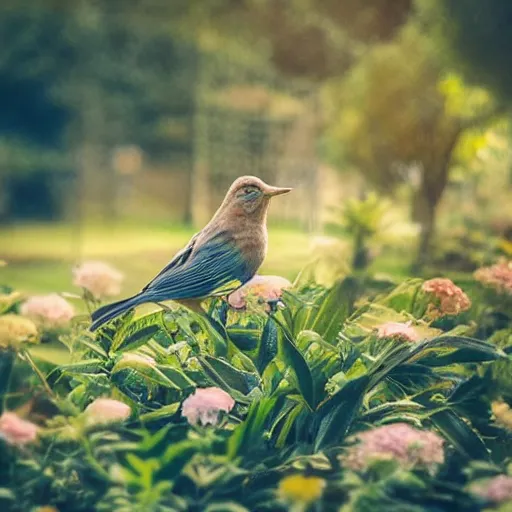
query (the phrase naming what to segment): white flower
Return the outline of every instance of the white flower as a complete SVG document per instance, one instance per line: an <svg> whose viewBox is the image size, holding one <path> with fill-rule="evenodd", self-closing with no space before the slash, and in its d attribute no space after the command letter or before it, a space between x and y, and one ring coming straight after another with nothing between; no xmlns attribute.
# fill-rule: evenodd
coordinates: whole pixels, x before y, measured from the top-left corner
<svg viewBox="0 0 512 512"><path fill-rule="evenodd" d="M21 314L34 320L46 326L53 327L61 326L69 322L75 314L74 307L63 298L57 294L52 294L41 296L33 296L23 303L20 309Z"/></svg>
<svg viewBox="0 0 512 512"><path fill-rule="evenodd" d="M121 422L127 419L131 414L131 408L126 404L117 400L105 398L98 398L86 407L85 412L87 426L107 424L117 422Z"/></svg>
<svg viewBox="0 0 512 512"><path fill-rule="evenodd" d="M198 389L183 402L182 407L182 415L187 418L189 424L194 425L200 424L205 425L209 424L216 425L218 421L218 416L221 411L228 413L234 406L235 402L231 396L220 388L213 387Z"/></svg>
<svg viewBox="0 0 512 512"><path fill-rule="evenodd" d="M120 294L121 284L124 278L121 273L106 263L98 261L88 261L73 269L73 285L81 287L87 290L97 299L114 296Z"/></svg>

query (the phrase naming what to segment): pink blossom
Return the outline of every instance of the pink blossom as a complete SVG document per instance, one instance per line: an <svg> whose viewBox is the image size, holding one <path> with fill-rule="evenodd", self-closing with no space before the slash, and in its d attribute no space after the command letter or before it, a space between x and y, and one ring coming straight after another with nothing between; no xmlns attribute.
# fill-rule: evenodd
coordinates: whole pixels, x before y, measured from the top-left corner
<svg viewBox="0 0 512 512"><path fill-rule="evenodd" d="M87 290L97 299L114 296L120 294L121 284L124 278L121 273L106 263L98 261L88 261L73 269L73 284Z"/></svg>
<svg viewBox="0 0 512 512"><path fill-rule="evenodd" d="M403 322L387 322L382 324L377 327L377 337L382 338L395 337L404 339L408 341L415 342L420 340L420 336L416 331L411 325L411 322L401 323Z"/></svg>
<svg viewBox="0 0 512 512"><path fill-rule="evenodd" d="M70 321L75 314L74 307L63 298L57 294L52 294L41 296L33 296L23 303L20 309L21 314L41 323L46 326L55 327L64 325Z"/></svg>
<svg viewBox="0 0 512 512"><path fill-rule="evenodd" d="M131 414L131 408L126 404L117 400L105 398L98 398L86 407L85 412L88 425L98 425L125 421Z"/></svg>
<svg viewBox="0 0 512 512"><path fill-rule="evenodd" d="M196 389L194 393L185 399L182 405L182 415L187 418L189 424L194 425L200 424L205 425L210 424L215 426L218 422L218 416L221 411L228 413L234 406L235 402L231 396L220 388L213 387Z"/></svg>
<svg viewBox="0 0 512 512"><path fill-rule="evenodd" d="M501 293L512 295L512 260L508 261L503 259L494 265L487 267L483 267L477 270L474 274L475 279L480 282L485 286L492 288Z"/></svg>
<svg viewBox="0 0 512 512"><path fill-rule="evenodd" d="M402 466L406 468L421 467L431 470L444 462L443 439L433 432L423 431L416 429L405 423L397 423L379 427L362 433L355 436L359 443L348 448L347 453L340 458L348 468L358 471L364 470L375 460L395 460Z"/></svg>
<svg viewBox="0 0 512 512"><path fill-rule="evenodd" d="M228 296L228 301L231 306L236 309L241 309L246 307L248 297L254 297L268 303L269 302L278 300L281 296L284 289L292 287L292 284L286 279L279 276L265 276L257 275Z"/></svg>
<svg viewBox="0 0 512 512"><path fill-rule="evenodd" d="M449 315L456 315L467 310L471 307L471 301L461 288L455 285L450 279L444 278L434 278L424 282L422 286L422 290L427 293L432 294L436 300L437 304L430 304L426 315L434 318L438 318Z"/></svg>
<svg viewBox="0 0 512 512"><path fill-rule="evenodd" d="M512 500L512 477L505 475L498 475L498 476L491 478L482 484L473 485L472 488L473 492L490 501L497 503L505 502L511 500Z"/></svg>
<svg viewBox="0 0 512 512"><path fill-rule="evenodd" d="M38 428L35 424L20 418L14 413L10 412L4 412L0 418L0 437L4 438L9 443L15 445L22 446L35 441L37 436Z"/></svg>

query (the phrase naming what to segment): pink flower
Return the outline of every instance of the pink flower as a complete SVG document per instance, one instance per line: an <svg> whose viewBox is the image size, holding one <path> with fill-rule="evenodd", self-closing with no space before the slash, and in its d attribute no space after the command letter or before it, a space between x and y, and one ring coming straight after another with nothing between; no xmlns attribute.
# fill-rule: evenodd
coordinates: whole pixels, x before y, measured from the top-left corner
<svg viewBox="0 0 512 512"><path fill-rule="evenodd" d="M471 301L465 293L449 279L443 278L434 278L423 283L422 290L427 293L432 294L437 300L437 304L429 304L427 315L433 318L438 318L449 315L456 315L467 310L471 307Z"/></svg>
<svg viewBox="0 0 512 512"><path fill-rule="evenodd" d="M408 341L415 342L420 340L420 336L416 331L411 325L411 322L402 323L400 322L387 322L382 324L377 327L377 336L380 338L384 338L395 337L404 339Z"/></svg>
<svg viewBox="0 0 512 512"><path fill-rule="evenodd" d="M121 422L127 419L131 414L131 408L126 404L117 400L105 398L98 398L86 407L85 411L86 419L88 425L99 425L117 422Z"/></svg>
<svg viewBox="0 0 512 512"><path fill-rule="evenodd" d="M487 267L483 267L474 272L475 279L487 287L494 288L497 292L505 294L512 295L512 260L508 261L503 259L494 265Z"/></svg>
<svg viewBox="0 0 512 512"><path fill-rule="evenodd" d="M443 439L436 434L432 432L418 430L405 423L397 423L379 427L362 433L355 436L359 443L348 448L347 453L340 458L350 469L358 471L365 470L375 460L395 460L402 466L406 468L421 467L432 470L444 462Z"/></svg>
<svg viewBox="0 0 512 512"><path fill-rule="evenodd" d="M56 327L64 325L70 321L75 314L74 307L63 298L57 294L51 294L42 296L33 296L23 303L20 309L21 314L49 327Z"/></svg>
<svg viewBox="0 0 512 512"><path fill-rule="evenodd" d="M123 280L123 275L111 266L103 262L97 261L88 261L73 269L73 284L87 290L97 299L114 296L120 294L121 283Z"/></svg>
<svg viewBox="0 0 512 512"><path fill-rule="evenodd" d="M483 484L472 485L473 492L490 501L497 503L505 502L511 500L512 500L512 477L505 475L498 475L498 476L491 478Z"/></svg>
<svg viewBox="0 0 512 512"><path fill-rule="evenodd" d="M37 436L38 428L35 424L20 418L14 413L10 412L4 412L0 418L0 437L4 438L8 443L19 446L22 446L35 441Z"/></svg>
<svg viewBox="0 0 512 512"><path fill-rule="evenodd" d="M219 412L223 411L227 413L231 411L234 406L235 402L231 396L220 388L213 387L196 389L194 393L185 399L182 405L182 415L187 418L188 424L195 425L199 424L204 425L210 424L215 426L218 422Z"/></svg>
<svg viewBox="0 0 512 512"><path fill-rule="evenodd" d="M276 301L281 297L283 290L292 286L289 280L279 276L263 276L257 275L228 296L228 302L234 309L241 309L246 307L249 298L254 297L261 301L267 302Z"/></svg>

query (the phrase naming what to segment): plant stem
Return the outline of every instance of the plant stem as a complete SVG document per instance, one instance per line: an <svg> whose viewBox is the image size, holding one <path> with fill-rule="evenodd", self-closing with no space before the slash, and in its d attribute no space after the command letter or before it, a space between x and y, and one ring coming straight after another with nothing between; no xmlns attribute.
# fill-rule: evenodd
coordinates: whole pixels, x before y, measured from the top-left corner
<svg viewBox="0 0 512 512"><path fill-rule="evenodd" d="M36 364L33 360L27 349L23 349L22 354L23 358L25 359L32 369L36 374L41 382L45 390L50 396L54 400L56 397L53 391L48 384L46 379L42 372L39 369Z"/></svg>

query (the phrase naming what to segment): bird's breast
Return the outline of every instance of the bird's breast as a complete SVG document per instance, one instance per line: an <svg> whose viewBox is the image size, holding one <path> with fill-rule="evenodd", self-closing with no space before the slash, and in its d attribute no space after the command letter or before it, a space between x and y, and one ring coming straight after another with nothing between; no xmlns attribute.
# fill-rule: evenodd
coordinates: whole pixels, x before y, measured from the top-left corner
<svg viewBox="0 0 512 512"><path fill-rule="evenodd" d="M254 275L263 262L265 258L267 250L267 230L258 226L237 233L235 238L237 246L248 267L249 272Z"/></svg>

